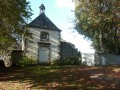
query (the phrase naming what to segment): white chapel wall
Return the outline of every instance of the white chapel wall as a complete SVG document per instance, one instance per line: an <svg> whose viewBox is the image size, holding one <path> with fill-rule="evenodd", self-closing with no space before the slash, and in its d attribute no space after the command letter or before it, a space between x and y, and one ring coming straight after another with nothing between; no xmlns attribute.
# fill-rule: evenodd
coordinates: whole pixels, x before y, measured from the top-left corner
<svg viewBox="0 0 120 90"><path fill-rule="evenodd" d="M60 49L59 45L60 47L60 37L59 36L60 32L56 31L57 32L53 31L50 31L49 34L50 34L50 38L51 46L50 45L51 51L51 60L59 59L60 57L59 53Z"/></svg>
<svg viewBox="0 0 120 90"><path fill-rule="evenodd" d="M60 32L56 31L49 30L36 28L29 28L29 32L32 33L32 37L34 37L29 40L33 42L28 42L27 47L28 47L27 50L28 52L26 54L27 56L32 57L38 59L38 48L39 50L38 42L40 42L40 33L43 32L48 32L49 34L49 42L51 43L50 46L50 60L60 59L58 58L60 58L59 54L60 48L59 50L60 40L60 36L59 38Z"/></svg>
<svg viewBox="0 0 120 90"><path fill-rule="evenodd" d="M38 29L33 28L29 28L28 30L31 34L32 32L32 38L28 39L27 40L27 45L26 48L27 46L26 52L27 50L26 54L27 56L33 58L38 59L38 43L40 40L40 31L36 30Z"/></svg>

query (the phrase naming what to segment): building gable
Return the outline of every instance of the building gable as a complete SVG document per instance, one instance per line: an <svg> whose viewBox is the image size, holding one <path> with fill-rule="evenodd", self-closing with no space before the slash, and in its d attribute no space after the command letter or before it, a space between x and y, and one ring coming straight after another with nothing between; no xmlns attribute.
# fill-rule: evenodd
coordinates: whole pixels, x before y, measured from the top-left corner
<svg viewBox="0 0 120 90"><path fill-rule="evenodd" d="M40 10L40 15L32 21L29 25L31 27L39 28L42 29L46 29L56 31L62 32L61 31L49 18L45 15L45 7L42 3L40 7L39 6Z"/></svg>
<svg viewBox="0 0 120 90"><path fill-rule="evenodd" d="M32 27L38 28L51 30L56 31L62 31L60 29L56 27L52 21L43 13L41 14L30 23L29 26Z"/></svg>

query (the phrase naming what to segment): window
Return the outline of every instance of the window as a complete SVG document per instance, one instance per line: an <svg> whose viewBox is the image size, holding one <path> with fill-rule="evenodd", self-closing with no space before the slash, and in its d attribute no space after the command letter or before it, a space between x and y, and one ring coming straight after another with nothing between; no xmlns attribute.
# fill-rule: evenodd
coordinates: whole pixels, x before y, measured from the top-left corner
<svg viewBox="0 0 120 90"><path fill-rule="evenodd" d="M49 41L49 33L45 32L41 32L40 39L40 40L45 41Z"/></svg>

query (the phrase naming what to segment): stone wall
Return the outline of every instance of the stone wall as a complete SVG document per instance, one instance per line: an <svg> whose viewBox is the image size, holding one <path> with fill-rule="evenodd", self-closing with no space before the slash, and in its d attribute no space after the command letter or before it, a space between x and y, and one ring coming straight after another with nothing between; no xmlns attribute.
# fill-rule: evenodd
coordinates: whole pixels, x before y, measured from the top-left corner
<svg viewBox="0 0 120 90"><path fill-rule="evenodd" d="M101 53L102 54L96 54L95 57L95 64L98 65L104 65L102 66L107 65L119 65L120 63L120 55L109 54L105 54Z"/></svg>
<svg viewBox="0 0 120 90"><path fill-rule="evenodd" d="M85 65L90 66L94 66L94 53L82 53L82 64Z"/></svg>

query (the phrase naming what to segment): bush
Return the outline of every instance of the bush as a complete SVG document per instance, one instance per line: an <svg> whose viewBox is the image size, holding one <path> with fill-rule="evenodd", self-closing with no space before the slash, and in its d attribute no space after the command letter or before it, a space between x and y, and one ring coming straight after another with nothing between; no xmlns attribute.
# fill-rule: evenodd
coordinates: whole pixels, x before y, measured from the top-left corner
<svg viewBox="0 0 120 90"><path fill-rule="evenodd" d="M32 65L37 64L37 60L32 59L25 56L21 59L19 60L15 63L16 66L23 67Z"/></svg>
<svg viewBox="0 0 120 90"><path fill-rule="evenodd" d="M66 57L68 58L64 58L63 60L53 60L51 63L51 65L81 65L81 59L80 61L78 57Z"/></svg>
<svg viewBox="0 0 120 90"><path fill-rule="evenodd" d="M61 64L64 65L80 65L81 63L81 59L80 61L78 57L68 57L66 58L62 60L61 59Z"/></svg>
<svg viewBox="0 0 120 90"><path fill-rule="evenodd" d="M60 60L59 60L55 59L57 60L51 60L53 61L49 64L54 65L60 65Z"/></svg>
<svg viewBox="0 0 120 90"><path fill-rule="evenodd" d="M19 60L23 59L24 55L24 52L21 50L13 50L11 53L12 64L15 65L16 65L16 64Z"/></svg>

